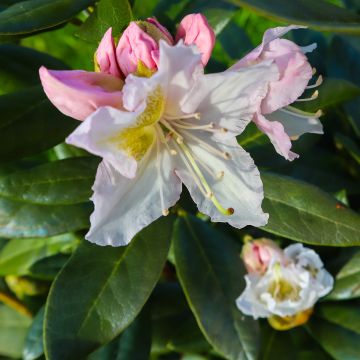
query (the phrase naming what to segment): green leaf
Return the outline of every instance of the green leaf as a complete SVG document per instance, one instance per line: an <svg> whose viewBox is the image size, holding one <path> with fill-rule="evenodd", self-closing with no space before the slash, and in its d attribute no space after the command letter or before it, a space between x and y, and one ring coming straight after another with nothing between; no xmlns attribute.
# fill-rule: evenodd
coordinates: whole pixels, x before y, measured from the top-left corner
<svg viewBox="0 0 360 360"><path fill-rule="evenodd" d="M16 172L0 179L0 197L15 201L44 205L68 205L82 203L88 201L91 195L91 187L95 179L95 175L99 160L94 157L78 157L52 162L29 169Z"/></svg>
<svg viewBox="0 0 360 360"><path fill-rule="evenodd" d="M29 271L31 276L37 278L45 280L53 280L68 260L70 256L62 254L58 254L56 255L44 258L38 261L30 267Z"/></svg>
<svg viewBox="0 0 360 360"><path fill-rule="evenodd" d="M27 332L29 327L31 323L31 319L19 313L12 309L0 304L0 355L8 356L14 358L21 358Z"/></svg>
<svg viewBox="0 0 360 360"><path fill-rule="evenodd" d="M189 215L177 219L173 233L174 249L177 273L189 304L203 333L211 345L228 359L255 359L257 350L257 323L249 318L243 316L236 306L235 301L245 287L243 276L245 272L239 254L239 248L229 238L213 229L210 225Z"/></svg>
<svg viewBox="0 0 360 360"><path fill-rule="evenodd" d="M86 41L96 42L96 43L100 41L107 30L112 26L113 35L117 38L132 19L132 11L128 0L101 0L96 6L95 10L79 30L79 36Z"/></svg>
<svg viewBox="0 0 360 360"><path fill-rule="evenodd" d="M342 134L338 133L335 136L335 143L337 148L341 150L341 149L345 149L354 160L359 164L360 164L360 149L358 145L350 138Z"/></svg>
<svg viewBox="0 0 360 360"><path fill-rule="evenodd" d="M131 359L140 360L147 360L150 358L151 338L150 317L149 310L146 306L139 315L125 331L118 337L111 342L90 355L86 360L127 360Z"/></svg>
<svg viewBox="0 0 360 360"><path fill-rule="evenodd" d="M63 141L68 134L78 125L78 122L63 115L51 104L45 95L41 87L33 87L23 91L1 96L0 97L0 109L1 113L0 124L0 162L4 162L36 154L42 151L50 148Z"/></svg>
<svg viewBox="0 0 360 360"><path fill-rule="evenodd" d="M79 0L75 1L71 0L27 0L29 1L18 2L0 13L0 35L16 35L32 33L54 27L67 21L74 17L82 10L93 4L96 0Z"/></svg>
<svg viewBox="0 0 360 360"><path fill-rule="evenodd" d="M341 326L354 332L360 335L360 310L359 303L358 302L354 303L324 303L319 306L316 310L316 314L326 320L337 325Z"/></svg>
<svg viewBox="0 0 360 360"><path fill-rule="evenodd" d="M160 219L139 233L128 246L115 248L111 247L100 247L85 241L80 245L67 264L59 274L52 287L47 301L45 323L45 352L48 359L55 360L82 358L114 338L132 322L139 312L148 298L159 277L168 253L173 220L170 216ZM72 316L63 316L70 313Z"/></svg>
<svg viewBox="0 0 360 360"><path fill-rule="evenodd" d="M58 253L64 251L68 250L75 245L78 240L73 234L65 234L50 238L20 239L15 239L8 241L6 245L0 250L0 276L13 275L21 276L22 275L28 275L31 266L39 260Z"/></svg>
<svg viewBox="0 0 360 360"><path fill-rule="evenodd" d="M321 319L317 317L313 317L307 326L307 328L312 336L335 360L356 360L359 358L360 350L360 335L341 327Z"/></svg>
<svg viewBox="0 0 360 360"><path fill-rule="evenodd" d="M27 334L23 351L23 360L34 360L40 357L44 353L43 346L43 326L45 309L43 306L38 312L35 317L31 325Z"/></svg>
<svg viewBox="0 0 360 360"><path fill-rule="evenodd" d="M284 22L288 24L296 24L305 25L321 31L330 31L356 34L360 34L360 16L350 11L328 3L322 0L318 0L315 2L311 0L274 0L270 1L266 0L228 0L229 2L248 9L258 14L270 19Z"/></svg>
<svg viewBox="0 0 360 360"><path fill-rule="evenodd" d="M332 291L325 299L332 300L345 300L360 297L360 252L359 250L340 271L337 275L335 281L334 287Z"/></svg>
<svg viewBox="0 0 360 360"><path fill-rule="evenodd" d="M351 246L360 245L360 219L359 215L339 203L332 197L318 188L309 184L286 177L267 173L263 173L262 178L264 183L265 193L265 198L263 204L264 211L269 213L269 222L263 229L271 233L301 242L315 245L338 246Z"/></svg>
<svg viewBox="0 0 360 360"><path fill-rule="evenodd" d="M27 86L37 85L40 81L38 70L43 65L52 69L66 69L67 67L63 62L49 55L21 46L10 44L0 45L0 81L1 83L0 94L2 94L17 90Z"/></svg>

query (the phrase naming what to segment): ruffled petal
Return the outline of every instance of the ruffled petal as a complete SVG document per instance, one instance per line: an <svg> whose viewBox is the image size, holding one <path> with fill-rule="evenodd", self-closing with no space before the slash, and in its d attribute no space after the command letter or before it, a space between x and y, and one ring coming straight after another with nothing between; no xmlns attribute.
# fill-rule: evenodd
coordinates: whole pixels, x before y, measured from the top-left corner
<svg viewBox="0 0 360 360"><path fill-rule="evenodd" d="M275 149L277 153L281 155L286 159L291 161L300 156L290 150L292 146L291 141L289 135L285 131L284 126L280 122L276 121L270 121L261 114L257 113L254 117L253 121L258 126L259 130L266 134L269 138Z"/></svg>
<svg viewBox="0 0 360 360"><path fill-rule="evenodd" d="M213 30L210 26L205 16L199 13L197 14L190 14L184 17L180 23L177 31L176 38L176 42L182 39L186 45L190 45L195 44L199 49L202 55L202 62L204 66L208 63L215 43L215 34Z"/></svg>
<svg viewBox="0 0 360 360"><path fill-rule="evenodd" d="M103 37L95 54L97 63L99 67L100 72L112 75L117 77L121 77L121 73L117 62L115 50L115 43L112 34L112 28L109 28Z"/></svg>
<svg viewBox="0 0 360 360"><path fill-rule="evenodd" d="M208 184L212 193L224 209L233 209L233 215L226 215L219 211L212 201L201 192L195 179L184 165L176 170L177 173L190 192L191 196L201 212L209 216L213 222L226 222L237 228L241 228L248 225L259 226L266 225L269 215L262 212L261 205L263 198L263 187L259 172L249 154L238 145L236 139L228 140L226 144L212 141L208 137L199 135L199 139L211 146L226 154L228 158L228 160L206 149L206 145L192 139L185 135L184 142L192 154Z"/></svg>
<svg viewBox="0 0 360 360"><path fill-rule="evenodd" d="M220 127L228 130L228 135L234 136L240 134L251 120L254 114L260 106L262 100L267 94L269 82L278 79L278 71L276 65L269 61L260 64L241 69L238 72L226 71L222 73L205 75L198 78L194 86L182 102L182 110L186 113L192 113L196 111L200 113L202 123L213 123ZM215 134L215 139L219 136Z"/></svg>
<svg viewBox="0 0 360 360"><path fill-rule="evenodd" d="M41 81L45 92L51 102L63 113L78 120L84 120L98 108L104 106L110 106L116 108L121 109L122 105L122 93L121 91L123 84L122 80L113 76L107 74L82 71L54 71L41 67L39 71Z"/></svg>
<svg viewBox="0 0 360 360"><path fill-rule="evenodd" d="M131 178L135 177L137 168L137 161L131 156L119 145L120 139L118 139L119 135L125 129L134 125L137 119L138 113L120 111L116 109L108 107L104 107L99 109L79 125L73 133L68 136L66 140L67 143L84 149L93 154L100 156L110 164L121 174L126 177Z"/></svg>
<svg viewBox="0 0 360 360"><path fill-rule="evenodd" d="M163 205L167 208L171 207L178 201L182 188L181 183L173 171L170 155L166 152L161 153L161 158L157 161L155 148L143 161L135 178L130 180L120 175L112 166L105 162L100 163L93 188L94 192L92 199L95 209L90 219L91 227L85 238L99 245L121 246L129 243L135 234L162 215ZM160 199L163 195L163 203ZM162 188L162 196L160 193Z"/></svg>

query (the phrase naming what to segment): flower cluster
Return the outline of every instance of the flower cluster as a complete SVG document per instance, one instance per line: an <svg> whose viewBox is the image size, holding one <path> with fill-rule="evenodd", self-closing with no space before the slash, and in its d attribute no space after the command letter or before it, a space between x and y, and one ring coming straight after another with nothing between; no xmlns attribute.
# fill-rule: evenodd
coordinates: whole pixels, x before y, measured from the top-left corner
<svg viewBox="0 0 360 360"><path fill-rule="evenodd" d="M236 138L252 120L259 129L268 135L277 152L290 160L298 156L290 150L292 140L307 132L322 133L322 128L318 118L320 113L307 113L290 106L292 102L307 100L298 98L307 89L315 88L321 81L321 77L314 85L307 86L314 73L305 56L306 51L311 51L314 47L301 48L292 42L279 38L295 26L274 28L265 32L262 44L225 72L205 75L204 68L210 57L215 41L215 34L202 14L190 14L181 21L174 38L155 18L130 23L116 45L110 28L106 33L95 54L95 72L77 71L54 71L41 67L40 76L44 90L51 102L63 113L81 121L80 125L65 141L103 158L98 170L93 190L94 211L91 217L91 228L86 237L89 241L102 245L118 246L127 244L137 232L162 215L166 215L179 198L184 183L200 211L211 217L212 221L226 222L239 229L247 225L260 226L267 224L268 215L262 211L263 188L259 172L249 154L238 145Z"/></svg>
<svg viewBox="0 0 360 360"><path fill-rule="evenodd" d="M305 247L301 244L293 244L282 250L272 240L261 239L244 244L242 257L249 274L245 275L246 288L236 302L238 307L244 314L252 316L256 319L260 317L269 318L270 324L278 328L285 329L305 322L312 312L312 308L319 298L329 293L333 286L333 277L324 269L322 261L315 251ZM281 318L286 319L281 323Z"/></svg>

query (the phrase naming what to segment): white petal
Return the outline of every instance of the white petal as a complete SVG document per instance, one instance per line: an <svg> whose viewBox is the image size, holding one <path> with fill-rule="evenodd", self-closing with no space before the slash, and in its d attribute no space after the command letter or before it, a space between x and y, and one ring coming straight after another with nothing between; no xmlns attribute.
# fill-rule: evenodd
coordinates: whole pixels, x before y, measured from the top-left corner
<svg viewBox="0 0 360 360"><path fill-rule="evenodd" d="M213 193L221 204L225 209L230 208L234 209L233 215L225 215L220 212L211 200L203 195L189 171L182 164L182 168L177 170L178 175L189 190L192 197L201 212L211 217L212 221L219 222L226 222L237 228L241 228L248 225L259 226L266 225L269 215L262 212L261 205L263 198L263 186L261 181L259 172L249 154L238 145L235 138L230 142L227 145L215 142L207 138L207 142L221 151L226 152L230 155L231 159L226 160L216 155L211 153L200 145L185 136L184 138L187 145L197 162ZM223 176L219 179L216 176L223 172ZM205 142L206 137L202 137ZM206 171L205 165L209 169ZM213 175L209 174L210 170Z"/></svg>
<svg viewBox="0 0 360 360"><path fill-rule="evenodd" d="M290 137L296 138L306 133L323 134L323 128L321 123L318 118L310 114L304 117L303 113L297 112L288 108L284 109L281 109L270 114L265 115L269 121L277 121L281 123L284 127L286 134Z"/></svg>
<svg viewBox="0 0 360 360"><path fill-rule="evenodd" d="M137 167L137 163L135 159L129 156L117 146L115 141L111 141L119 132L135 123L138 113L124 112L111 107L102 107L91 115L76 128L74 132L67 137L66 141L67 143L84 149L93 154L100 156L112 165L118 171L123 175L130 178L135 176Z"/></svg>
<svg viewBox="0 0 360 360"><path fill-rule="evenodd" d="M163 207L169 208L178 201L181 191L181 183L173 171L171 155L166 152L161 153L160 163L157 163L155 145L151 152L142 160L135 178L129 179L122 176L110 165L105 162L100 163L93 188L94 192L92 199L94 203L95 209L90 219L91 227L86 237L89 241L101 245L121 246L129 243L135 234L162 215ZM160 186L163 192L163 204L161 203ZM157 165L160 164L160 178Z"/></svg>
<svg viewBox="0 0 360 360"><path fill-rule="evenodd" d="M269 82L277 80L279 76L277 66L270 61L266 61L260 64L241 69L235 72L227 71L222 73L200 76L186 98L182 101L182 110L187 113L199 112L201 117L201 123L207 123L212 122L219 126L227 129L234 134L240 134L251 120L254 114L260 106L261 101L267 94Z"/></svg>

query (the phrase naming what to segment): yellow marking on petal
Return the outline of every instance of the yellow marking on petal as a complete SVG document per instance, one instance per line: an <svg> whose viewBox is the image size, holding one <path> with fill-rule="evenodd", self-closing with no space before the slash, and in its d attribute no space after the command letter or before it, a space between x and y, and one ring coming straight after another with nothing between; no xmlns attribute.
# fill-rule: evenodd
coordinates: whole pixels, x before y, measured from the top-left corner
<svg viewBox="0 0 360 360"><path fill-rule="evenodd" d="M268 321L271 326L275 329L281 331L288 330L298 326L300 326L304 324L308 321L310 317L313 312L313 308L311 308L304 311L298 313L292 316L289 316L281 317L277 315L274 315L268 318Z"/></svg>
<svg viewBox="0 0 360 360"><path fill-rule="evenodd" d="M100 71L100 66L97 60L96 51L94 54L94 71L96 72L100 72L101 70Z"/></svg>
<svg viewBox="0 0 360 360"><path fill-rule="evenodd" d="M154 142L156 138L156 133L154 125L159 121L163 113L165 105L165 98L162 90L159 85L153 92L149 94L146 100L146 105L145 109L138 117L134 126L123 130L110 139L110 141L115 142L118 147L126 152L130 156L134 158L135 160L140 161Z"/></svg>
<svg viewBox="0 0 360 360"><path fill-rule="evenodd" d="M141 60L138 60L137 67L137 71L136 69L135 75L139 77L146 77L148 78L152 76L156 71L156 69L151 69L146 66Z"/></svg>

